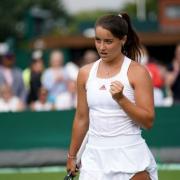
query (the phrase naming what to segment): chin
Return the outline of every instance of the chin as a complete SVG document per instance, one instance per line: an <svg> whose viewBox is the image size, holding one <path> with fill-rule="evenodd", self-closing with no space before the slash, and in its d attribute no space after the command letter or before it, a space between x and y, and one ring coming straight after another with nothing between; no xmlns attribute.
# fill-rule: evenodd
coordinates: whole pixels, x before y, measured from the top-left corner
<svg viewBox="0 0 180 180"><path fill-rule="evenodd" d="M108 57L101 57L102 60L108 62L110 62L112 59Z"/></svg>
<svg viewBox="0 0 180 180"><path fill-rule="evenodd" d="M101 59L105 61L109 61L107 60L110 58L106 57L101 56Z"/></svg>
<svg viewBox="0 0 180 180"><path fill-rule="evenodd" d="M108 59L106 58L102 58L101 57L102 61L106 61L107 63Z"/></svg>

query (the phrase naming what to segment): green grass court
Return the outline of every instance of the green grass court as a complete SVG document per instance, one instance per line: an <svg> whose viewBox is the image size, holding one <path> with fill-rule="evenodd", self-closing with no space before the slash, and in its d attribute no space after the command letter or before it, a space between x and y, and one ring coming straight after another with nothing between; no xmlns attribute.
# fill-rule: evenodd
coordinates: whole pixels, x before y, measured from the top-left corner
<svg viewBox="0 0 180 180"><path fill-rule="evenodd" d="M22 169L17 169L5 170L1 169L0 172L0 180L63 180L63 178L65 175L65 168L52 168L48 169L48 168L43 169L39 168L35 168L30 170L26 170L25 167L22 171ZM176 169L170 168L168 169L163 169L159 170L159 180L180 180L180 169L174 168ZM75 178L75 180L79 179L77 178Z"/></svg>

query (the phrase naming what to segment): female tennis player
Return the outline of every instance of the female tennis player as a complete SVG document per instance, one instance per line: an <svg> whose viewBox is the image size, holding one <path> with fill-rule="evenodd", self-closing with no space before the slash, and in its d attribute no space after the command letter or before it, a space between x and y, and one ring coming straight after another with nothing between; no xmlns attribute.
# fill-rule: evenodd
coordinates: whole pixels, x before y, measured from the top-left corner
<svg viewBox="0 0 180 180"><path fill-rule="evenodd" d="M88 141L81 158L80 174L79 179L84 180L157 180L157 167L154 158L141 134L141 128L150 129L153 124L154 115L153 90L151 78L148 72L138 61L140 54L140 43L137 34L133 29L129 17L126 13L116 15L108 15L101 17L96 21L95 28L95 42L96 48L101 58L94 63L86 65L80 69L77 81L78 97L78 103L73 126L72 137L67 160L67 171L76 176L76 155L88 130Z"/></svg>

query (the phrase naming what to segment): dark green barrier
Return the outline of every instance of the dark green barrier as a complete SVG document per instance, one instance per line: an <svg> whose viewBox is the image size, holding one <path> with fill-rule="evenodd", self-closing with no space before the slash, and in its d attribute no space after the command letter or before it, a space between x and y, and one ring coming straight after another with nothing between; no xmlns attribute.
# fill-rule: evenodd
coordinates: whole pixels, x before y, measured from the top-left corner
<svg viewBox="0 0 180 180"><path fill-rule="evenodd" d="M153 128L149 131L143 131L143 135L147 142L151 147L180 147L180 106L172 106L174 107L166 108L156 108L156 116Z"/></svg>
<svg viewBox="0 0 180 180"><path fill-rule="evenodd" d="M0 150L7 149L17 149L40 148L67 148L69 143L72 126L72 122L74 114L74 111L63 111L61 112L57 111L52 112L33 112L11 113L0 113Z"/></svg>
<svg viewBox="0 0 180 180"><path fill-rule="evenodd" d="M33 112L11 113L0 113L0 150L15 149L45 148L67 148L69 145L70 137L71 135L72 123L75 111L73 110L71 111L64 111L42 112ZM156 117L154 127L149 131L143 131L143 135L145 138L149 146L154 147L180 147L180 110L180 105L175 107L167 108L156 108Z"/></svg>

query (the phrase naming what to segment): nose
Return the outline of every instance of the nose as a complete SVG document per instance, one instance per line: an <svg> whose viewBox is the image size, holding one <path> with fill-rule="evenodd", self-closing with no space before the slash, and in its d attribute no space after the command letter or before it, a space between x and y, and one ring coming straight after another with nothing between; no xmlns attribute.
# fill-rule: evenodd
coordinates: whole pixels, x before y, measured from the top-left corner
<svg viewBox="0 0 180 180"><path fill-rule="evenodd" d="M105 49L105 45L103 41L100 43L100 50L104 50Z"/></svg>

